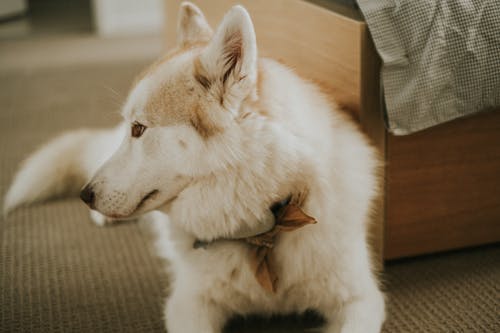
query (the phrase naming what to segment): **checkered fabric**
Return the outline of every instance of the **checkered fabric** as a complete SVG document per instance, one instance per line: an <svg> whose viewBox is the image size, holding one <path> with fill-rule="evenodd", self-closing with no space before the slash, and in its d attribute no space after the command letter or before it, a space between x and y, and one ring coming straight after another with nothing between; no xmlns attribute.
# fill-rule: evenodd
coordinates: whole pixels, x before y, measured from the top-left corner
<svg viewBox="0 0 500 333"><path fill-rule="evenodd" d="M450 120L484 110L500 107L500 0L427 0L423 1L407 0L358 0L358 4L365 18L383 63L382 72L382 80L385 97L389 130L396 135L408 134Z"/></svg>

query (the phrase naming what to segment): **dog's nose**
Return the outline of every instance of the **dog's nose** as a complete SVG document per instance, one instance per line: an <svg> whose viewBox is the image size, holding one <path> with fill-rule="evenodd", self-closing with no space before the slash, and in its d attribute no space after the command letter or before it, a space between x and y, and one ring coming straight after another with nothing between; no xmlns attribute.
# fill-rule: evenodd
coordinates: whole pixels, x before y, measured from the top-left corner
<svg viewBox="0 0 500 333"><path fill-rule="evenodd" d="M86 203L90 208L94 208L95 193L90 185L88 185L84 187L84 188L80 193L80 197L82 201Z"/></svg>

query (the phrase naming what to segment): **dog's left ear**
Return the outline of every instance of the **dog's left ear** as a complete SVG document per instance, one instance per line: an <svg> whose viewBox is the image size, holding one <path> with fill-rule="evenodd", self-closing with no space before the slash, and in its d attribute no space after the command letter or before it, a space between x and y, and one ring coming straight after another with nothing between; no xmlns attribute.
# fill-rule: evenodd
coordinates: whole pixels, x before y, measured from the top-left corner
<svg viewBox="0 0 500 333"><path fill-rule="evenodd" d="M252 92L256 81L257 73L257 49L256 38L253 25L250 17L247 11L242 6L236 5L225 16L222 22L217 29L211 41L200 57L200 60L205 76L216 85L218 85L221 102L224 106L224 101L229 105L236 101L234 99L242 100Z"/></svg>
<svg viewBox="0 0 500 333"><path fill-rule="evenodd" d="M201 10L196 6L189 2L183 2L180 7L178 16L177 29L177 42L180 47L183 47L199 43L203 43L209 41L213 33Z"/></svg>

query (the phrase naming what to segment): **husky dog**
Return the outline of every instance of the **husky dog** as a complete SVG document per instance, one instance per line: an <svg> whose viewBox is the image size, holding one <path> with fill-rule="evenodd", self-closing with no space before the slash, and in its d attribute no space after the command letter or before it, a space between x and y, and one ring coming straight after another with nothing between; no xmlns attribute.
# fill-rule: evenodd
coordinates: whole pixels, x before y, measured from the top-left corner
<svg viewBox="0 0 500 333"><path fill-rule="evenodd" d="M312 84L274 60L258 58L255 32L248 12L241 5L231 8L214 33L199 8L189 3L182 3L180 10L177 47L138 78L123 107L124 124L109 131L84 130L67 134L53 141L32 155L18 172L6 197L5 210L53 196L81 186L90 179L80 196L93 210L92 217L99 223L134 217L155 210L169 215L160 225L167 234L161 241L173 270L170 295L165 308L166 326L169 333L220 332L232 315L300 313L312 308L326 318L325 332L380 332L385 316L384 299L372 269L367 243L367 228L372 202L377 193L377 154L354 124ZM272 251L274 270L279 279L274 293L261 287L249 260L250 245L239 238L259 235L273 227L275 219L269 207L288 197L295 198L303 212L315 218L318 223L278 235ZM203 247L193 246L202 241Z"/></svg>

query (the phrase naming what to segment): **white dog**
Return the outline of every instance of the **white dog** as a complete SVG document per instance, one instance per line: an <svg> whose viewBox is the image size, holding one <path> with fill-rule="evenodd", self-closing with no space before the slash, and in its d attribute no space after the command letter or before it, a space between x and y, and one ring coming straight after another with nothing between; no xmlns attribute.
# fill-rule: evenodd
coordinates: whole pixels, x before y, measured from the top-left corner
<svg viewBox="0 0 500 333"><path fill-rule="evenodd" d="M372 203L378 187L376 174L378 162L375 152L354 124L323 96L316 87L277 62L257 57L256 37L249 14L242 6L233 6L213 34L200 10L192 4L183 3L180 12L177 47L140 77L128 97L123 109L124 125L109 131L83 131L67 134L53 141L29 158L18 173L6 197L5 210L52 196L82 185L82 179L91 179L80 195L94 211L93 216L101 223L111 219L125 219L155 210L169 214L163 226L168 232L168 239L163 239L173 270L172 291L166 306L166 327L170 333L220 332L228 319L235 314L275 314L300 313L308 309L317 310L327 321L325 332L380 332L384 318L384 299L371 268L366 232ZM251 258L255 246L240 239L261 234L273 227L276 219L269 207L287 198L318 222L291 232L281 233L276 237L272 254L272 269L277 278L274 291L259 284Z"/></svg>

